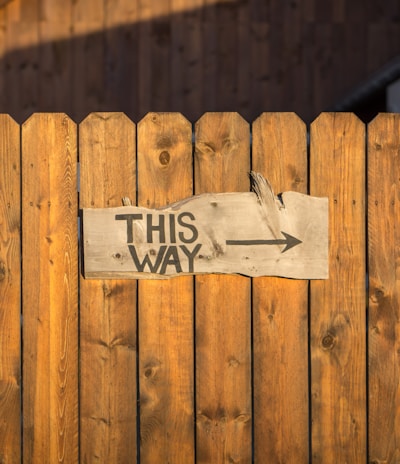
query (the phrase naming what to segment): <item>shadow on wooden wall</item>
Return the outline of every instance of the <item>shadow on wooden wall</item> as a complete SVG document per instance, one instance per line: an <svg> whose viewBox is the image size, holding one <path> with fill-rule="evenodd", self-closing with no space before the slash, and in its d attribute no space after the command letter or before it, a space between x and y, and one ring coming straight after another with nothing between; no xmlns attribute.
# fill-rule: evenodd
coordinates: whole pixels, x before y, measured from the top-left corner
<svg viewBox="0 0 400 464"><path fill-rule="evenodd" d="M250 122L264 111L295 111L305 122L310 122L322 111L327 110L368 76L400 52L399 8L396 1L388 1L383 6L370 2L357 7L358 2L329 2L320 7L304 0L296 2L212 1L204 8L202 2L190 2L190 7L178 2L157 2L153 5L138 5L126 0L119 1L117 6L111 2L82 1L14 0L0 10L0 53L4 56L0 63L0 111L10 114L20 123L34 112L55 111L67 112L77 123L92 111L121 111L137 122L149 111L179 111L191 120L196 120L206 111L237 111ZM377 111L383 111L378 102Z"/></svg>

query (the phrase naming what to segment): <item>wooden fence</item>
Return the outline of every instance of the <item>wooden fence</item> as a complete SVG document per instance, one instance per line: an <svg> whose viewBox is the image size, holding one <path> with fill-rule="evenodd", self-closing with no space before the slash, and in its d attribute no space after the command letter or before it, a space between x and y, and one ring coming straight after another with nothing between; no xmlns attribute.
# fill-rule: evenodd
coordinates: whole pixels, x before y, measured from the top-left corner
<svg viewBox="0 0 400 464"><path fill-rule="evenodd" d="M400 463L400 313L399 300L400 226L400 115L382 114L366 127L351 113L323 113L311 124L308 149L306 125L292 113L264 113L251 124L235 113L206 113L193 125L178 113L150 113L136 125L121 113L93 113L78 126L65 114L37 113L20 126L7 115L0 115L0 392L0 463L146 463L150 464L289 463ZM329 198L330 218L329 235L330 279L309 281L269 277L251 279L236 275L185 276L162 281L84 280L79 270L79 208L119 206L126 195L140 206L157 207L203 192L249 191L249 169L262 173L277 191L293 190Z"/></svg>

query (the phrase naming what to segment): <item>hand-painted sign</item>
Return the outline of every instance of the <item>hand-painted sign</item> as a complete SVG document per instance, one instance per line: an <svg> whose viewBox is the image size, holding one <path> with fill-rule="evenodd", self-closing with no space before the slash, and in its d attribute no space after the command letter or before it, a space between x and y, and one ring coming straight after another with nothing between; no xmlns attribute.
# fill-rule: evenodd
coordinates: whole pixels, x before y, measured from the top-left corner
<svg viewBox="0 0 400 464"><path fill-rule="evenodd" d="M324 279L328 277L328 202L326 198L317 198L293 192L286 192L276 197L266 179L256 173L251 173L253 184L253 192L235 193L204 194L191 197L161 209L151 209L129 206L101 209L83 209L84 251L84 273L86 278L163 278L186 274L217 273L241 274L249 276L262 276L271 275L305 279Z"/></svg>

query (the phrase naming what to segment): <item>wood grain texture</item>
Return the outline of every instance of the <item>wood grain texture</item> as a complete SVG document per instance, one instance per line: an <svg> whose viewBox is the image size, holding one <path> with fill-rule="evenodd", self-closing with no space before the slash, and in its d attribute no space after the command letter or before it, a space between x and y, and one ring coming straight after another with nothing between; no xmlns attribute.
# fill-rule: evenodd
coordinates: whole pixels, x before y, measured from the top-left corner
<svg viewBox="0 0 400 464"><path fill-rule="evenodd" d="M175 108L179 108L187 118L187 113L183 112L184 104L184 95L182 91L184 87L187 76L184 73L184 69L185 51L189 48L185 46L186 44L185 12L181 12L185 5L185 0L170 0L170 25L171 29L170 42L170 49L171 83L170 87L171 97L171 106L170 111L174 111ZM196 23L201 26L201 21ZM187 89L190 90L190 83Z"/></svg>
<svg viewBox="0 0 400 464"><path fill-rule="evenodd" d="M68 97L72 102L72 114L75 120L80 122L91 112L97 111L112 110L116 109L111 107L104 108L104 99L106 95L104 70L105 70L106 56L104 35L105 15L105 6L106 4L104 0L82 0L71 2L72 32L72 39L74 43L72 62L72 81L73 93Z"/></svg>
<svg viewBox="0 0 400 464"><path fill-rule="evenodd" d="M41 73L40 79L38 79L38 106L41 111L63 111L68 114L72 114L73 79L72 54L73 50L71 38L72 24L72 9L70 0L40 0L38 30L40 43L39 66Z"/></svg>
<svg viewBox="0 0 400 464"><path fill-rule="evenodd" d="M202 47L204 60L203 69L203 81L206 85L204 96L200 111L217 111L218 107L217 102L217 81L216 76L218 72L218 30L217 7L215 4L214 0L204 0L203 25L203 34Z"/></svg>
<svg viewBox="0 0 400 464"><path fill-rule="evenodd" d="M150 96L151 106L145 111L169 111L171 102L170 95L171 76L170 63L170 42L171 30L169 13L170 9L169 0L157 0L157 2L150 2L151 6L150 37L150 54L146 57L151 66Z"/></svg>
<svg viewBox="0 0 400 464"><path fill-rule="evenodd" d="M252 287L253 303L253 336L254 444L255 462L259 463L268 462L292 464L308 463L308 442L309 438L308 421L308 282L304 280L293 280L277 278L254 278ZM306 131L304 123L293 113L263 113L253 124L252 170L262 173L269 180L276 193L289 190L307 193L307 158Z"/></svg>
<svg viewBox="0 0 400 464"><path fill-rule="evenodd" d="M136 281L101 280L89 281L81 278L80 289L80 454L81 462L136 462L137 449L136 412L137 389L136 380L136 304L137 286ZM80 196L80 207L94 207L121 206L123 197L129 197L134 205L136 198L136 142L135 125L122 113L95 113L88 116L79 126L81 175Z"/></svg>
<svg viewBox="0 0 400 464"><path fill-rule="evenodd" d="M5 91L6 85L6 64L4 58L6 54L7 49L6 40L6 16L7 18L4 7L3 9L0 9L0 58L1 56L0 63L0 106L5 109L7 100Z"/></svg>
<svg viewBox="0 0 400 464"><path fill-rule="evenodd" d="M22 125L22 224L24 232L22 237L23 339L23 448L24 462L34 463L53 462L76 463L78 459L78 337L77 314L78 305L77 190L77 180L76 126L65 114L35 114Z"/></svg>
<svg viewBox="0 0 400 464"><path fill-rule="evenodd" d="M354 115L343 113L324 113L311 125L310 194L329 197L330 205L330 242L330 280L311 282L310 332L311 340L311 380L312 460L316 463L347 463L366 462L366 358L365 284L366 274L365 251L365 127Z"/></svg>
<svg viewBox="0 0 400 464"><path fill-rule="evenodd" d="M193 343L193 277L186 276L173 279L169 281L139 281L139 371L140 393L140 434L141 438L140 463L155 463L180 462L189 464L194 462L194 426L193 382L194 366ZM192 194L192 135L191 124L179 113L149 113L138 125L138 205L154 208L180 200Z"/></svg>
<svg viewBox="0 0 400 464"><path fill-rule="evenodd" d="M151 18L151 0L143 0L138 6L138 22L137 26L138 30L138 42L137 47L138 61L140 72L138 75L137 87L138 91L138 111L134 112L142 117L149 111L154 109L152 106L151 90L152 86L152 64L149 58L151 54L151 23L148 18Z"/></svg>
<svg viewBox="0 0 400 464"><path fill-rule="evenodd" d="M170 105L173 111L177 109L182 112L187 117L195 119L200 117L199 108L202 104L204 91L203 81L203 62L205 58L203 51L203 0L192 0L189 7L186 0L171 0L169 9L170 29L170 90L171 96Z"/></svg>
<svg viewBox="0 0 400 464"><path fill-rule="evenodd" d="M237 79L236 74L238 69L237 54L237 11L236 2L226 1L216 3L217 15L217 44L216 42L218 56L217 67L218 71L215 75L216 83L216 92L218 111L236 111L236 105Z"/></svg>
<svg viewBox="0 0 400 464"><path fill-rule="evenodd" d="M5 5L11 1L12 0L0 0L0 7L4 7Z"/></svg>
<svg viewBox="0 0 400 464"><path fill-rule="evenodd" d="M14 0L6 6L7 21L6 19L5 39L6 43L5 58L6 63L5 84L7 89L6 94L6 104L9 109L8 112L20 122L29 117L33 112L38 110L38 75L39 75L37 63L38 59L38 45L39 41L38 26L38 0L33 0L30 2L25 2L21 0Z"/></svg>
<svg viewBox="0 0 400 464"><path fill-rule="evenodd" d="M252 458L251 439L251 362L250 339L251 330L250 279L242 276L208 275L195 277L196 311L196 406L197 426L196 447L198 463L211 463L216 464L230 462L250 463ZM250 169L249 146L249 125L236 113L206 113L195 125L195 193L245 191L249 191L249 182L248 173Z"/></svg>
<svg viewBox="0 0 400 464"><path fill-rule="evenodd" d="M21 455L21 340L20 334L21 294L21 273L20 228L21 224L20 189L20 126L8 116L0 115L0 252L0 420L0 462L6 464L20 463Z"/></svg>
<svg viewBox="0 0 400 464"><path fill-rule="evenodd" d="M399 260L399 191L400 183L399 174L400 116L393 114L381 114L368 125L368 212L369 262L369 395L369 453L370 462L382 462L393 464L400 461L400 451L399 442L400 426L398 413L400 404L399 387L400 376L398 358L400 347L399 332L400 328L399 319Z"/></svg>
<svg viewBox="0 0 400 464"><path fill-rule="evenodd" d="M138 108L138 95L137 80L138 58L137 50L138 44L138 27L137 23L138 19L139 2L128 2L125 0L106 0L105 5L105 26L106 56L107 67L104 74L105 86L105 105L107 109L115 107L127 114L131 113L133 108Z"/></svg>

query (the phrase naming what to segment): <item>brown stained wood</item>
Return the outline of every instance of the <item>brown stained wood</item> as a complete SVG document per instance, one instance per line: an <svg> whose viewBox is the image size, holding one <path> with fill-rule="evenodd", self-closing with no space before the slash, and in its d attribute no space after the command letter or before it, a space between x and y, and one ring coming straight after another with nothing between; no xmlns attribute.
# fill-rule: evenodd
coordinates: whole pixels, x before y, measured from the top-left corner
<svg viewBox="0 0 400 464"><path fill-rule="evenodd" d="M5 36L7 50L5 55L7 72L5 75L6 97L7 111L17 118L18 122L22 122L37 110L38 97L37 93L38 83L38 45L39 41L38 20L38 0L33 0L29 2L25 2L22 0L13 0L6 8L7 14Z"/></svg>
<svg viewBox="0 0 400 464"><path fill-rule="evenodd" d="M151 65L151 109L153 111L169 111L171 102L170 97L171 76L170 63L171 26L169 17L170 9L169 0L157 0L157 2L151 2L150 40L150 54L147 58Z"/></svg>
<svg viewBox="0 0 400 464"><path fill-rule="evenodd" d="M104 76L105 82L105 108L117 107L119 111L123 111L129 115L136 113L138 102L138 93L137 85L133 85L133 80L137 77L138 63L137 49L138 43L138 11L139 7L137 2L130 2L126 0L107 0L105 3L105 30L107 69Z"/></svg>
<svg viewBox="0 0 400 464"><path fill-rule="evenodd" d="M190 8L184 13L186 30L185 31L184 41L189 45L184 48L184 80L186 92L184 104L184 110L186 115L194 120L200 117L204 100L204 95L207 91L207 87L205 83L203 71L204 67L204 60L203 45L204 37L203 33L204 21L203 23L204 4L204 0L196 0L191 3Z"/></svg>
<svg viewBox="0 0 400 464"><path fill-rule="evenodd" d="M203 34L202 47L204 60L203 65L203 81L205 84L205 88L203 102L199 109L200 112L207 111L217 111L217 81L216 77L218 73L218 31L217 6L214 0L204 0L203 27Z"/></svg>
<svg viewBox="0 0 400 464"><path fill-rule="evenodd" d="M141 116L145 115L148 111L153 110L151 90L152 88L152 64L149 58L151 51L151 23L149 19L151 18L151 0L143 0L138 6L138 22L137 26L138 30L138 41L137 48L139 68L137 87L138 91L138 109L134 112Z"/></svg>
<svg viewBox="0 0 400 464"><path fill-rule="evenodd" d="M7 101L5 89L5 81L6 83L5 74L6 64L4 58L7 50L6 43L6 18L5 9L0 9L0 56L2 57L0 61L0 105L2 108L6 108L6 103Z"/></svg>
<svg viewBox="0 0 400 464"><path fill-rule="evenodd" d="M248 113L249 106L251 101L251 93L249 90L251 75L251 60L252 58L247 45L250 43L251 37L251 27L249 26L251 19L251 10L248 4L243 2L243 3L238 4L237 23L237 59L240 64L237 68L237 102L236 107L238 112L245 117ZM267 61L267 59L262 61Z"/></svg>
<svg viewBox="0 0 400 464"><path fill-rule="evenodd" d="M186 45L186 31L184 19L185 17L182 11L185 5L185 0L170 0L170 25L171 29L170 44L171 85L170 85L172 112L175 108L179 108L181 112L184 107L183 106L184 96L182 91L186 78L185 73L184 60ZM191 117L191 115L184 111L185 117ZM201 22L196 23L201 25Z"/></svg>
<svg viewBox="0 0 400 464"><path fill-rule="evenodd" d="M80 414L80 457L82 462L136 462L137 448L136 437L136 401L137 397L136 374L136 281L87 281L81 277L80 288ZM81 174L80 179L80 207L101 207L122 205L122 197L129 197L134 205L136 197L136 148L135 125L122 113L96 113L89 115L79 126Z"/></svg>
<svg viewBox="0 0 400 464"><path fill-rule="evenodd" d="M19 81L11 81L8 85L13 86L18 82L19 84L18 92L20 100L20 104L23 109L24 119L28 118L31 114L39 109L37 90L40 80L37 62L39 57L38 46L40 42L39 27L38 28L39 16L39 0L33 0L29 2L22 1L20 5L21 11L21 21L16 26L18 30L17 35L19 36L17 40L21 47L18 54L18 62L15 76Z"/></svg>
<svg viewBox="0 0 400 464"><path fill-rule="evenodd" d="M139 281L139 335L140 427L141 444L140 457L142 463L167 463L180 462L189 464L194 462L194 429L193 378L194 368L193 345L193 277L186 276L173 279L169 281ZM138 125L138 205L154 208L180 200L192 194L192 135L191 124L179 113L149 113Z"/></svg>
<svg viewBox="0 0 400 464"><path fill-rule="evenodd" d="M12 22L19 21L21 20L23 15L21 9L22 11L22 0L14 0L10 2L8 3L10 3L5 10L7 18L7 20Z"/></svg>
<svg viewBox="0 0 400 464"><path fill-rule="evenodd" d="M288 62L286 76L281 86L281 92L279 95L279 100L288 102L283 106L278 104L276 110L284 109L297 112L300 117L304 117L305 110L308 106L308 98L313 91L311 82L308 74L310 70L306 60L306 55L310 47L304 47L305 40L304 23L300 8L293 8L292 4L285 2L285 15L286 19L284 27L282 31L283 41L283 48L289 50L287 61Z"/></svg>
<svg viewBox="0 0 400 464"><path fill-rule="evenodd" d="M78 459L78 338L77 315L78 306L77 191L76 181L77 177L76 125L65 114L35 114L22 125L22 223L24 232L22 237L23 341L23 448L24 462L35 463L53 462L76 463Z"/></svg>
<svg viewBox="0 0 400 464"><path fill-rule="evenodd" d="M104 35L105 15L105 4L104 0L87 0L83 1L71 1L72 33L72 39L74 44L72 62L72 85L73 91L70 97L72 104L72 115L76 121L82 121L91 111L101 111L105 109L109 110L111 108L104 108L104 99L106 95L104 69L106 68L105 63L105 45L106 43Z"/></svg>
<svg viewBox="0 0 400 464"><path fill-rule="evenodd" d="M398 244L400 239L398 229L399 207L399 189L400 183L399 174L400 116L392 114L381 114L368 125L368 222L369 252L369 325L368 329L369 349L369 456L370 462L384 462L392 464L400 461L399 436L400 432L398 411L400 402L399 391L399 371L398 356L400 347L399 330L399 249Z"/></svg>
<svg viewBox="0 0 400 464"><path fill-rule="evenodd" d="M308 463L308 443L309 439L308 418L308 282L304 280L293 280L278 278L254 278L252 287L253 305L253 332L254 450L256 463L271 462L293 464ZM293 113L263 113L253 124L252 168L267 177L277 192L288 190L307 193L307 156L306 131L304 123Z"/></svg>
<svg viewBox="0 0 400 464"><path fill-rule="evenodd" d="M365 252L365 127L354 115L343 113L323 113L311 126L310 194L328 196L330 204L330 280L311 282L310 331L311 369L312 461L316 463L348 463L365 462L366 458L366 358L365 283L366 275Z"/></svg>
<svg viewBox="0 0 400 464"><path fill-rule="evenodd" d="M238 30L235 26L237 23L237 9L236 2L221 2L217 4L217 22L218 26L217 31L218 62L217 67L218 71L214 77L216 80L217 99L218 111L235 111L236 107L235 103L237 100L237 80L236 75L238 66L237 57L237 34Z"/></svg>
<svg viewBox="0 0 400 464"><path fill-rule="evenodd" d="M38 95L39 99L38 106L41 111L63 111L70 115L72 111L72 96L74 91L72 84L72 44L71 40L72 22L72 10L70 6L70 0L41 0L39 14L40 53L39 58L41 74L38 84Z"/></svg>
<svg viewBox="0 0 400 464"><path fill-rule="evenodd" d="M5 6L5 5L11 1L13 0L0 0L0 8Z"/></svg>
<svg viewBox="0 0 400 464"><path fill-rule="evenodd" d="M0 251L0 397L0 463L16 463L21 461L21 360L20 319L21 305L20 232L21 221L20 202L20 126L7 115L0 115Z"/></svg>
<svg viewBox="0 0 400 464"><path fill-rule="evenodd" d="M195 277L196 303L196 407L197 427L196 444L197 462L203 464L233 462L250 463L252 458L251 441L251 407L250 296L250 279L242 276L208 275ZM249 182L248 173L250 169L249 146L249 125L236 113L206 113L195 125L195 193L245 191L249 191Z"/></svg>
<svg viewBox="0 0 400 464"><path fill-rule="evenodd" d="M307 78L312 80L312 87L310 93L313 100L313 106L316 108L325 108L334 101L334 82L336 73L332 72L331 64L334 54L332 45L333 31L333 25L330 23L321 23L315 22L312 27L312 32L311 39L313 42L313 49L314 53L312 57L311 76ZM315 117L315 113L308 116Z"/></svg>
<svg viewBox="0 0 400 464"><path fill-rule="evenodd" d="M335 24L339 23L343 24L346 20L346 5L350 5L352 3L345 0L338 0L333 2L332 7L332 17ZM359 14L360 11L359 8L357 8Z"/></svg>
<svg viewBox="0 0 400 464"><path fill-rule="evenodd" d="M246 87L246 92L250 92L250 103L249 107L255 110L250 112L255 117L265 110L265 102L272 100L271 90L272 68L271 55L273 55L270 37L271 31L271 26L266 17L252 22L250 27L252 44L250 51L246 45L243 53L249 55L250 61L250 69L254 70L250 79ZM237 72L244 73L240 66ZM256 85L252 85L251 82L254 78ZM245 29L249 26L245 23ZM262 55L262 60L259 59Z"/></svg>

